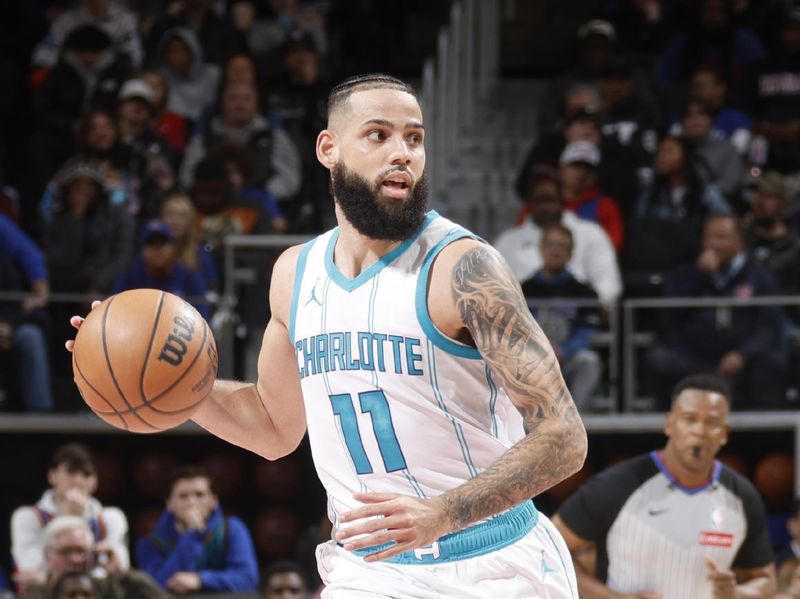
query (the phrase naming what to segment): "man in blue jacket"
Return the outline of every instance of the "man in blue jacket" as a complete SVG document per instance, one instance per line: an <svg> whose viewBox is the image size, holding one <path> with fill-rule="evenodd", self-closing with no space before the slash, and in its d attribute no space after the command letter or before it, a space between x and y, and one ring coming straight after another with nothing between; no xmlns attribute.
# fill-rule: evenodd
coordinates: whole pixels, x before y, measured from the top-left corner
<svg viewBox="0 0 800 599"><path fill-rule="evenodd" d="M139 567L151 575L160 584L174 593L183 594L198 591L219 591L252 592L258 588L258 566L251 536L243 522L237 518L224 516L218 502L210 477L198 467L186 467L178 470L173 477L167 502L167 508L160 518L151 534L139 540L136 545L135 554Z"/></svg>

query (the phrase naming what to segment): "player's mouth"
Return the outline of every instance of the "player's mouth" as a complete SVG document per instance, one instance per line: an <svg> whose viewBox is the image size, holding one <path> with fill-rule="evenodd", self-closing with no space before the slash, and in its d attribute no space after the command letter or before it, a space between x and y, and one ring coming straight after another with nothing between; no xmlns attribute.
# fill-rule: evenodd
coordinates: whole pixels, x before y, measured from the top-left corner
<svg viewBox="0 0 800 599"><path fill-rule="evenodd" d="M381 184L381 187L385 195L392 198L403 199L410 193L412 180L410 176L406 173L400 172L395 172L384 179Z"/></svg>

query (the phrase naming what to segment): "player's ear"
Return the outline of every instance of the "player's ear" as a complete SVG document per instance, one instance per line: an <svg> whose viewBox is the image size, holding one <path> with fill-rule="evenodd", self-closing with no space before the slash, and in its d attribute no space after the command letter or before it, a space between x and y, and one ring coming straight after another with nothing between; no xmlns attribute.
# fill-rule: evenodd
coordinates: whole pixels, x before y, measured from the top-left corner
<svg viewBox="0 0 800 599"><path fill-rule="evenodd" d="M317 138L316 147L316 154L319 162L329 170L333 168L338 161L338 150L337 137L335 133L329 129L325 129L320 132Z"/></svg>

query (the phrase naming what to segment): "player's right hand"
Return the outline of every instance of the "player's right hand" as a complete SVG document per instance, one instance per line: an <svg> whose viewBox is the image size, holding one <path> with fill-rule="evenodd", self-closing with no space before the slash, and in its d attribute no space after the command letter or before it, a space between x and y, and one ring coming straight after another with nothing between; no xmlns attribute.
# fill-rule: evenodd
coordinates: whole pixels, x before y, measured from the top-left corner
<svg viewBox="0 0 800 599"><path fill-rule="evenodd" d="M85 318L81 316L77 315L73 315L70 319L70 323L76 330L79 329ZM72 352L74 348L74 339L70 339L65 342L65 346L68 351ZM91 310L100 305L101 301L96 300L91 303Z"/></svg>

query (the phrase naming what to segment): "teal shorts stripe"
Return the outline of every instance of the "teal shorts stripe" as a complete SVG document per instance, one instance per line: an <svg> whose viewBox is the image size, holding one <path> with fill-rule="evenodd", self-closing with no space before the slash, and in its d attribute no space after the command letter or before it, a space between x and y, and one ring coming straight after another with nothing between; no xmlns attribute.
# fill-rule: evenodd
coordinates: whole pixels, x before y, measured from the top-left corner
<svg viewBox="0 0 800 599"><path fill-rule="evenodd" d="M539 514L532 501L525 501L504 513L484 522L444 536L430 546L405 552L384 561L390 563L408 565L436 564L456 561L484 555L503 548L514 543L532 531L538 522ZM363 556L383 550L391 546L391 543L353 551L355 555Z"/></svg>

